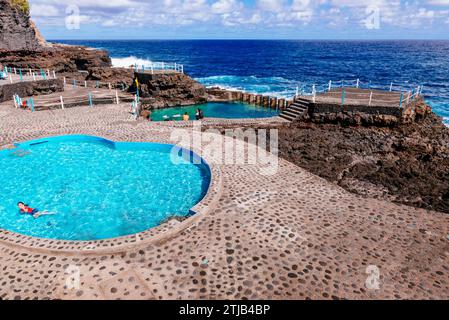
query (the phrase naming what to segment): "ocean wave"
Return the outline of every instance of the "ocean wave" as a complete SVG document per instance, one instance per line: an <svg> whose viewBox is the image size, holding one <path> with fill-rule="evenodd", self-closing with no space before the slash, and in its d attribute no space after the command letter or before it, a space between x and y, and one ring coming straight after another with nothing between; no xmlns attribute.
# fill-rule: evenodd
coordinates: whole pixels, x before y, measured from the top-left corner
<svg viewBox="0 0 449 320"><path fill-rule="evenodd" d="M195 78L195 80L208 87L218 87L223 89L240 91L268 95L285 98L290 98L295 95L297 83L298 82L280 77L266 77L246 76L224 75L220 76L212 76L200 78Z"/></svg>
<svg viewBox="0 0 449 320"><path fill-rule="evenodd" d="M128 56L130 57L118 58L111 58L112 66L115 67L127 67L134 66L136 63L140 68L140 66L145 65L149 65L153 62L150 60L138 58L135 56Z"/></svg>

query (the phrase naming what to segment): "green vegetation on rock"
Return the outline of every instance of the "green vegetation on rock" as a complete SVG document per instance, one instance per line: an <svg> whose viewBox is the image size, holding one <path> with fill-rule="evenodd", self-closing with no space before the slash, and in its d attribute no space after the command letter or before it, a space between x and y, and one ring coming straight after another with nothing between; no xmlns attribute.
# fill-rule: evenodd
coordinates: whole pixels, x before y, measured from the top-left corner
<svg viewBox="0 0 449 320"><path fill-rule="evenodd" d="M25 14L29 15L30 11L30 6L28 1L26 0L10 0L12 4L21 9Z"/></svg>

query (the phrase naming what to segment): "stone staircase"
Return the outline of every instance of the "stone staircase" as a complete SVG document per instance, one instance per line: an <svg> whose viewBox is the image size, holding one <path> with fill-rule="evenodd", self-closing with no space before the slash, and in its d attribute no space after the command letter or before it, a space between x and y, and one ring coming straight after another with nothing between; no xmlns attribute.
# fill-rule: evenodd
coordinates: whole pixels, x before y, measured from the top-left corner
<svg viewBox="0 0 449 320"><path fill-rule="evenodd" d="M310 103L308 100L300 98L295 98L294 102L282 112L279 116L287 120L292 121L300 119L300 118L308 112L309 104Z"/></svg>

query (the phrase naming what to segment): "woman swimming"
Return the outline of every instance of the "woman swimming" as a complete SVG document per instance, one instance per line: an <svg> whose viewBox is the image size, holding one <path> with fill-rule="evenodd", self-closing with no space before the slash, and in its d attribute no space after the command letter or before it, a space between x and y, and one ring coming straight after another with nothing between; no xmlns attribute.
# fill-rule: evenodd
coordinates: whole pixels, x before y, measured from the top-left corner
<svg viewBox="0 0 449 320"><path fill-rule="evenodd" d="M33 216L36 219L43 215L52 215L57 213L46 211L48 210L40 211L37 209L32 208L22 202L20 202L16 205L18 205L20 212L20 213L24 214L28 214Z"/></svg>

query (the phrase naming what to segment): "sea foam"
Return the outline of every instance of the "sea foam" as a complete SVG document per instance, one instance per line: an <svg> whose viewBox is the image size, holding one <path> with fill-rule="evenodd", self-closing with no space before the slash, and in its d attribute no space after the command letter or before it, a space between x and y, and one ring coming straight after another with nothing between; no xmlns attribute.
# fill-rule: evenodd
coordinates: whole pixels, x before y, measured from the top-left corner
<svg viewBox="0 0 449 320"><path fill-rule="evenodd" d="M136 63L139 68L143 65L147 66L151 64L153 62L150 60L138 58L134 56L130 56L128 57L120 58L116 58L112 57L111 59L113 68L114 67L127 67L134 66Z"/></svg>

